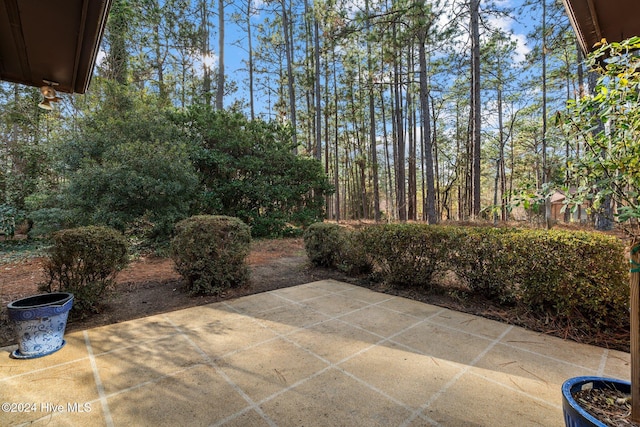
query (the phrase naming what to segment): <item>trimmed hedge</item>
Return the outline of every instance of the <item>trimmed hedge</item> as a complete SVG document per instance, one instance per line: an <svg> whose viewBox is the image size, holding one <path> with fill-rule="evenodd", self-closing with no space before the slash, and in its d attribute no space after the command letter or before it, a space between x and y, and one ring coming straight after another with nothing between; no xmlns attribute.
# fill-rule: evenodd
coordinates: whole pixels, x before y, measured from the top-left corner
<svg viewBox="0 0 640 427"><path fill-rule="evenodd" d="M445 228L414 224L387 224L368 227L362 230L360 235L362 240L361 245L365 250L373 270L382 280L388 283L401 286L428 288L432 286L432 279L435 272L441 269L441 264L444 260L448 232Z"/></svg>
<svg viewBox="0 0 640 427"><path fill-rule="evenodd" d="M314 265L326 267L337 267L344 251L346 233L343 233L340 226L336 224L326 223L314 223L305 230L303 237L306 252L309 259Z"/></svg>
<svg viewBox="0 0 640 427"><path fill-rule="evenodd" d="M249 270L245 260L250 250L251 236L250 227L237 218L225 216L202 215L191 217L179 222L176 226L176 234L171 243L171 256L175 263L177 270L187 282L190 293L195 294L218 294L226 289L244 284L249 279Z"/></svg>
<svg viewBox="0 0 640 427"><path fill-rule="evenodd" d="M98 305L113 287L117 273L128 264L128 243L125 237L115 229L99 226L88 226L58 231L52 234L53 243L44 264L44 269L49 278L46 284L41 285L41 289L48 292L59 291L70 292L74 294L73 312L83 316L91 312L97 311Z"/></svg>
<svg viewBox="0 0 640 427"><path fill-rule="evenodd" d="M307 247L309 258L317 265L336 266L348 272L371 272L370 278L405 287L432 288L435 275L451 272L474 294L481 295L500 304L514 305L543 317L547 316L585 330L617 329L628 323L629 278L624 246L619 239L599 233L483 227L434 226L419 224L397 224L375 225L354 231L333 224L313 225L313 230L324 230L331 238L316 239L312 251ZM319 259L331 261L321 265ZM325 254L324 259L316 256L321 253Z"/></svg>
<svg viewBox="0 0 640 427"><path fill-rule="evenodd" d="M514 269L514 264L517 254L511 246L510 241L511 237L518 233L518 230L486 227L447 227L450 236L447 244L446 267L455 273L458 278L469 288L472 293L481 294L490 299L505 303L512 302L515 297L515 291L512 279L518 274Z"/></svg>
<svg viewBox="0 0 640 427"><path fill-rule="evenodd" d="M614 237L598 233L554 231L523 230L511 237L514 250L517 254L515 258L517 275L518 295L524 305L535 311L570 319L574 324L591 325L598 327L615 327L625 324L628 320L629 288L628 264L625 260L624 247L621 241Z"/></svg>

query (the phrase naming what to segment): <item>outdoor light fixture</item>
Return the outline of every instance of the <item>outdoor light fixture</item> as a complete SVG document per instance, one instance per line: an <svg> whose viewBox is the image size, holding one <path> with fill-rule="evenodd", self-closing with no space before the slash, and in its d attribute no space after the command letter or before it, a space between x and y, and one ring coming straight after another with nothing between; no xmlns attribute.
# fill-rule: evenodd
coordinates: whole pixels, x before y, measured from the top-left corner
<svg viewBox="0 0 640 427"><path fill-rule="evenodd" d="M51 100L44 98L38 105L39 108L49 111L53 110L53 108L51 104Z"/></svg>
<svg viewBox="0 0 640 427"><path fill-rule="evenodd" d="M43 96L43 100L37 106L41 108L49 111L53 109L51 102L55 102L60 101L61 98L57 97L56 90L55 92L54 86L56 86L60 83L53 82L46 80L42 81L46 84L40 88L41 93Z"/></svg>
<svg viewBox="0 0 640 427"><path fill-rule="evenodd" d="M40 90L44 98L51 99L55 97L56 96L56 92L54 88L51 86L47 85L41 87Z"/></svg>

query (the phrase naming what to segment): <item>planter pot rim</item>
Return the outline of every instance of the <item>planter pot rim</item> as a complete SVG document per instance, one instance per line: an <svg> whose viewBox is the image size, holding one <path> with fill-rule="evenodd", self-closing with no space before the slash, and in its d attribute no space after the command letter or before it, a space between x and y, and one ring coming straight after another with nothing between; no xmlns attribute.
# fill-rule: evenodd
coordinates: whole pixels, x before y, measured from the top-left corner
<svg viewBox="0 0 640 427"><path fill-rule="evenodd" d="M565 381L562 386L563 404L563 410L565 418L565 422L567 426L586 426L607 427L607 425L589 413L579 405L573 397L572 393L581 389L582 385L589 383L599 384L606 383L618 385L626 387L630 387L631 383L628 381L619 379L597 376L580 376L571 378ZM574 419L580 417L586 423L579 423ZM570 423L568 418L576 422ZM593 387L596 388L603 388L601 387Z"/></svg>
<svg viewBox="0 0 640 427"><path fill-rule="evenodd" d="M55 292L51 293L44 293L30 296L10 302L7 306L8 309L13 310L30 309L45 306L61 306L63 305L73 298L73 294L66 292Z"/></svg>

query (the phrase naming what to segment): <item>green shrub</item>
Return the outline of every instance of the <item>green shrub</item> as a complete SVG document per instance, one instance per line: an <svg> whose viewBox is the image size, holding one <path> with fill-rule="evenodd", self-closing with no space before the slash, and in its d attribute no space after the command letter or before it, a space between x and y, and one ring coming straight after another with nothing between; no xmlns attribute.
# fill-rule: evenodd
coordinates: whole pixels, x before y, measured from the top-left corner
<svg viewBox="0 0 640 427"><path fill-rule="evenodd" d="M342 228L343 234L342 243L337 268L348 274L353 275L368 274L372 272L372 259L363 243L364 239L362 230L350 230Z"/></svg>
<svg viewBox="0 0 640 427"><path fill-rule="evenodd" d="M29 219L33 222L33 227L29 233L29 237L47 237L53 233L67 228L72 226L72 214L70 211L58 208L44 208L32 211L29 215Z"/></svg>
<svg viewBox="0 0 640 427"><path fill-rule="evenodd" d="M135 226L136 222L141 220L149 223L152 227L145 231L145 238L153 240L168 240L175 222L187 217L197 189L197 176L193 167L189 162L187 145L175 141L167 142L141 140L121 143L108 148L101 161L87 162L71 176L65 199L70 209L74 210L76 217L81 224L98 224L107 225L122 231Z"/></svg>
<svg viewBox="0 0 640 427"><path fill-rule="evenodd" d="M128 243L125 237L117 231L108 227L88 226L54 232L52 236L53 244L50 248L44 266L49 282L40 287L48 292L59 291L70 292L74 294L74 312L84 316L98 308L99 304L111 289L114 283L117 272L126 266L128 262Z"/></svg>
<svg viewBox="0 0 640 427"><path fill-rule="evenodd" d="M524 230L520 233L512 234L510 244L514 253L514 277L522 303L531 310L569 321L578 327L589 328L618 328L628 322L629 281L628 270L624 256L624 247L619 239L598 233L555 231Z"/></svg>
<svg viewBox="0 0 640 427"><path fill-rule="evenodd" d="M337 267L341 258L341 254L344 250L345 240L345 233L339 225L330 223L314 223L306 229L303 236L306 254L311 262L316 266L331 267Z"/></svg>
<svg viewBox="0 0 640 427"><path fill-rule="evenodd" d="M179 222L176 226L176 234L171 243L171 255L176 265L176 269L186 281L191 294L215 294L231 287L242 285L248 280L249 274L246 258L250 251L251 235L250 228L236 217L201 215L192 217Z"/></svg>
<svg viewBox="0 0 640 427"><path fill-rule="evenodd" d="M333 192L323 168L322 163L316 159L294 154L290 128L273 121L249 120L240 113L217 110L201 105L187 109L182 116L185 124L199 139L199 147L192 152L192 160L199 175L201 192L196 209L200 212L236 216L250 226L253 237L279 237L288 233L291 227L305 227L317 221L321 221L324 216L325 196Z"/></svg>
<svg viewBox="0 0 640 427"><path fill-rule="evenodd" d="M370 257L373 273L377 275L383 280L391 284L406 286L431 287L432 276L442 265L448 238L447 230L441 227L418 224L388 224L384 225L377 225L366 228L361 232L363 247Z"/></svg>
<svg viewBox="0 0 640 427"><path fill-rule="evenodd" d="M513 253L509 246L510 235L518 230L500 229L489 227L448 227L450 237L446 256L448 266L456 275L473 293L482 295L489 299L496 299L502 302L513 301L515 295L512 281L513 273Z"/></svg>
<svg viewBox="0 0 640 427"><path fill-rule="evenodd" d="M408 287L430 288L435 274L451 271L474 293L501 304L516 305L520 310L535 314L537 318L550 320L557 324L579 329L586 333L623 329L628 323L629 277L624 255L624 246L618 238L597 233L480 227L432 226L420 224L396 224L376 225L353 231L334 224L313 224L305 233L305 246L309 257L314 264L335 267L347 272L357 274L371 272L372 278L392 284Z"/></svg>

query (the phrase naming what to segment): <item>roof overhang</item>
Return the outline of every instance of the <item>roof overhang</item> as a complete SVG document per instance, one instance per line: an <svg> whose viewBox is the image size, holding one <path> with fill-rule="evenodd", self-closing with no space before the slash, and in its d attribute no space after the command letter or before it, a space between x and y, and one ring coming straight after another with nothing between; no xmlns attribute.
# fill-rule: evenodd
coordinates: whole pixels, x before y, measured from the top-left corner
<svg viewBox="0 0 640 427"><path fill-rule="evenodd" d="M640 36L640 1L636 0L562 0L581 47L585 54L594 50L594 45L604 39L610 42L618 42L634 36Z"/></svg>
<svg viewBox="0 0 640 427"><path fill-rule="evenodd" d="M55 90L68 93L85 93L89 85L112 0L0 0L0 80L14 82L37 87L43 86L43 80L57 83Z"/></svg>

